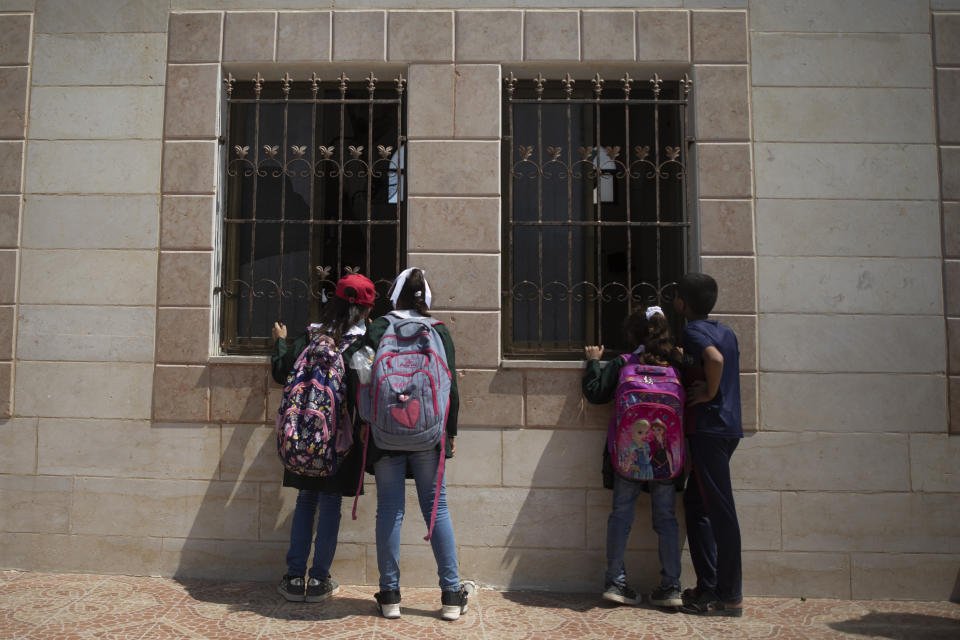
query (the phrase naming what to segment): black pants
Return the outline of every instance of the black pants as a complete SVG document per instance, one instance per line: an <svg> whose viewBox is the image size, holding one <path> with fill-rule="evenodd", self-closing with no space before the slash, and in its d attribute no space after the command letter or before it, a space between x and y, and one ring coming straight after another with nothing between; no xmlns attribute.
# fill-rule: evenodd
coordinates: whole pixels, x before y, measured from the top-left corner
<svg viewBox="0 0 960 640"><path fill-rule="evenodd" d="M739 602L742 596L741 540L731 484L729 461L740 440L736 438L693 436L688 439L688 449L693 468L683 499L690 552L697 577L697 587L714 591L719 598L726 602Z"/></svg>

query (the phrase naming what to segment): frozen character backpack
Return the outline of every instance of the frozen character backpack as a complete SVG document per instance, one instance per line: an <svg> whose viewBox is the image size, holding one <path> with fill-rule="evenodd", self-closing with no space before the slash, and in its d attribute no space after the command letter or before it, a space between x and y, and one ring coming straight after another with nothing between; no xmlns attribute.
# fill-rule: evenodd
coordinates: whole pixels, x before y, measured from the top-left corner
<svg viewBox="0 0 960 640"><path fill-rule="evenodd" d="M296 474L309 477L327 477L335 475L353 443L352 425L348 418L345 397L345 370L341 352L352 344L353 338L348 338L339 346L315 324L308 328L310 342L297 359L285 385L277 418L276 432L278 453L286 469Z"/></svg>
<svg viewBox="0 0 960 640"><path fill-rule="evenodd" d="M672 479L683 471L684 459L683 436L683 409L685 393L676 370L671 366L642 365L635 354L625 356L626 364L621 368L615 399L615 409L608 432L607 446L614 468L623 477L634 480Z"/></svg>

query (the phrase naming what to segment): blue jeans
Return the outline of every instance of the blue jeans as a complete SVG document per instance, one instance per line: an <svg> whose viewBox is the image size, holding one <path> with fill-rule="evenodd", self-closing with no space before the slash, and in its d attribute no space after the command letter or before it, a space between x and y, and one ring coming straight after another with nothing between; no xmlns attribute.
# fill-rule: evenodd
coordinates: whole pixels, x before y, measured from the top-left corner
<svg viewBox="0 0 960 640"><path fill-rule="evenodd" d="M658 534L659 557L661 566L661 587L680 587L681 560L678 522L675 513L676 490L672 481L667 482L649 481L653 530ZM643 491L644 482L634 481L615 475L612 510L608 519L606 551L607 555L607 569L605 575L605 585L616 584L622 586L627 585L624 558L627 542L634 518L634 504Z"/></svg>
<svg viewBox="0 0 960 640"><path fill-rule="evenodd" d="M405 502L405 473L408 462L414 476L421 512L428 527L432 511L440 451L430 450L421 452L388 454L380 458L374 465L377 489L376 542L380 589L386 591L399 589L399 557ZM439 585L442 591L459 591L458 563L453 529L447 506L444 479L441 484L434 530L430 541L438 569Z"/></svg>
<svg viewBox="0 0 960 640"><path fill-rule="evenodd" d="M313 530L314 517L318 517L314 542L314 550L313 563L309 574L311 578L322 580L330 577L330 568L336 551L338 534L341 516L341 495L310 490L300 490L298 494L290 532L290 545L286 559L289 575L306 576L306 567Z"/></svg>

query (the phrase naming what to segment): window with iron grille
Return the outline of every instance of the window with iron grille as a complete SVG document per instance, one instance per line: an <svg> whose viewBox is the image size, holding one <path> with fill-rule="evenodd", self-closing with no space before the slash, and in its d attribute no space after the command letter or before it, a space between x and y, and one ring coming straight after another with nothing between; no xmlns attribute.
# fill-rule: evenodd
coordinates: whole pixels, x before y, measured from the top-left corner
<svg viewBox="0 0 960 640"><path fill-rule="evenodd" d="M623 320L632 312L652 304L661 304L670 317L675 284L687 267L690 224L687 215L686 110L691 84L687 77L670 83L655 75L648 83L635 82L627 73L618 81L607 82L598 74L590 81L576 81L568 74L559 81L538 77L520 81L511 73L504 80L504 203L503 245L504 355L515 358L581 359L584 344L604 344L611 354L624 350Z"/></svg>
<svg viewBox="0 0 960 640"><path fill-rule="evenodd" d="M223 353L270 353L272 322L285 322L293 336L318 316L322 303L333 294L337 279L347 273L361 272L375 282L378 294L376 313L385 312L385 293L395 274L405 266L405 206L405 80L401 74L391 82L379 83L373 72L362 82L353 82L344 73L330 81L323 81L314 74L309 81L295 81L286 73L280 81L265 81L260 74L247 83L226 76L225 143L225 190L222 195L221 272L218 289Z"/></svg>

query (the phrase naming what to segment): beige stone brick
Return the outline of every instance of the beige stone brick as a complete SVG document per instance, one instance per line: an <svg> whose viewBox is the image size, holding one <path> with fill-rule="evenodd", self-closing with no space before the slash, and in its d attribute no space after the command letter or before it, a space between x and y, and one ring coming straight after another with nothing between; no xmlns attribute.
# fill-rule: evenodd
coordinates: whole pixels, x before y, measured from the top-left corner
<svg viewBox="0 0 960 640"><path fill-rule="evenodd" d="M390 11L388 18L389 31L388 38L388 59L392 61L453 61L453 53L454 15L452 11Z"/></svg>
<svg viewBox="0 0 960 640"><path fill-rule="evenodd" d="M564 60L575 61L580 60L580 26L578 13L574 11L535 11L531 10L524 13L524 59L528 61L537 61Z"/></svg>
<svg viewBox="0 0 960 640"><path fill-rule="evenodd" d="M704 255L717 254L727 255L734 254L750 254L754 253L753 238L753 208L751 200L702 200L700 204L700 220L701 250Z"/></svg>
<svg viewBox="0 0 960 640"><path fill-rule="evenodd" d="M160 162L162 147L160 141L134 140L114 140L110 141L31 141L28 145L28 159L26 165L26 191L30 193L51 194L87 193L92 194L154 194L158 192Z"/></svg>
<svg viewBox="0 0 960 640"><path fill-rule="evenodd" d="M756 432L759 423L758 412L758 374L740 374L741 412L742 425L745 432Z"/></svg>
<svg viewBox="0 0 960 640"><path fill-rule="evenodd" d="M104 196L96 195L50 196L37 195L28 197L24 203L24 214L22 247L41 249L153 249L157 248L159 198L155 195L143 196Z"/></svg>
<svg viewBox="0 0 960 640"><path fill-rule="evenodd" d="M500 143L495 141L412 141L408 144L410 181L408 188L412 196L434 195L500 195Z"/></svg>
<svg viewBox="0 0 960 640"><path fill-rule="evenodd" d="M4 532L68 533L69 517L73 479L68 477L0 475L0 509L4 514Z"/></svg>
<svg viewBox="0 0 960 640"><path fill-rule="evenodd" d="M500 283L500 257L496 255L472 254L416 254L410 253L407 262L420 266L428 274L433 296L432 308L445 310L462 309L498 309L500 300L499 288L495 286L471 286L463 287L464 283Z"/></svg>
<svg viewBox="0 0 960 640"><path fill-rule="evenodd" d="M781 495L782 505L783 550L882 552L912 552L919 548L932 553L957 553L960 546L955 534L960 505L953 494L896 493L785 492Z"/></svg>
<svg viewBox="0 0 960 640"><path fill-rule="evenodd" d="M756 262L754 258L738 257L721 257L711 256L702 258L702 270L714 277L718 284L719 293L714 312L719 313L752 313L756 311Z"/></svg>
<svg viewBox="0 0 960 640"><path fill-rule="evenodd" d="M949 432L952 434L960 433L960 377L950 376L948 384L949 408Z"/></svg>
<svg viewBox="0 0 960 640"><path fill-rule="evenodd" d="M410 197L407 205L408 245L411 251L453 251L462 250L485 251L498 251L500 247L500 198L474 198Z"/></svg>
<svg viewBox="0 0 960 640"><path fill-rule="evenodd" d="M948 344L948 372L952 374L960 373L960 318L947 318Z"/></svg>
<svg viewBox="0 0 960 640"><path fill-rule="evenodd" d="M216 202L213 196L164 196L162 200L160 230L160 247L166 249L212 249L215 210Z"/></svg>
<svg viewBox="0 0 960 640"><path fill-rule="evenodd" d="M99 0L95 9L91 9L90 3L83 0L36 0L36 24L35 28L37 33L79 33L90 32L94 33L115 32L131 33L148 32L165 32L167 25L167 8L164 4L147 0L134 1L126 0Z"/></svg>
<svg viewBox="0 0 960 640"><path fill-rule="evenodd" d="M734 11L693 11L692 19L693 61L697 63L743 63L748 61L746 12Z"/></svg>
<svg viewBox="0 0 960 640"><path fill-rule="evenodd" d="M926 33L929 28L928 6L926 2L895 0L847 0L843 2L832 0L806 0L800 4L786 0L769 0L751 7L751 28L757 31L826 32L858 32L862 33L887 32L915 32Z"/></svg>
<svg viewBox="0 0 960 640"><path fill-rule="evenodd" d="M846 599L850 598L850 558L848 554L830 553L807 553L771 551L744 551L742 555L744 593L778 597L806 597Z"/></svg>
<svg viewBox="0 0 960 640"><path fill-rule="evenodd" d="M148 536L137 537L18 533L0 534L0 561L6 567L30 571L91 573L95 574L156 575L160 573L159 562L162 539ZM107 589L106 585L101 584L99 589Z"/></svg>
<svg viewBox="0 0 960 640"><path fill-rule="evenodd" d="M25 360L154 362L155 309L151 307L119 307L76 305L21 305L19 309L17 357Z"/></svg>
<svg viewBox="0 0 960 640"><path fill-rule="evenodd" d="M934 13L933 18L933 26L935 49L935 61L937 65L953 65L960 64L960 13Z"/></svg>
<svg viewBox="0 0 960 640"><path fill-rule="evenodd" d="M690 59L689 11L637 11L637 43L638 47L637 58L638 62L674 62L689 63Z"/></svg>
<svg viewBox="0 0 960 640"><path fill-rule="evenodd" d="M800 371L881 373L885 372L916 373L939 372L944 369L945 335L943 320L934 316L811 315L801 314L766 314L759 316L758 328L760 369L768 371ZM875 349L876 344L885 344L885 349Z"/></svg>
<svg viewBox="0 0 960 640"><path fill-rule="evenodd" d="M501 433L500 429L483 429L465 428L461 426L456 437L457 449L455 458L446 461L445 473L448 486L496 486L501 484L502 476L502 454Z"/></svg>
<svg viewBox="0 0 960 640"><path fill-rule="evenodd" d="M22 139L25 135L27 85L28 67L0 67L0 135L4 138L11 138Z"/></svg>
<svg viewBox="0 0 960 640"><path fill-rule="evenodd" d="M158 421L181 422L206 422L209 416L209 368L204 366L171 366L159 365L155 368L153 394L153 419Z"/></svg>
<svg viewBox="0 0 960 640"><path fill-rule="evenodd" d="M409 77L408 116L408 137L412 139L421 138L452 138L454 130L454 117L455 81L454 66L450 64L413 64L408 67Z"/></svg>
<svg viewBox="0 0 960 640"><path fill-rule="evenodd" d="M736 490L735 495L737 516L741 527L742 543L742 549L746 551L779 551L781 542L780 513L780 496L778 492L772 491L750 491ZM678 512L682 511L682 505L677 505Z"/></svg>
<svg viewBox="0 0 960 640"><path fill-rule="evenodd" d="M262 482L277 482L282 479L283 467L277 454L276 433L273 425L242 425L222 425L222 445L220 479L245 483Z"/></svg>
<svg viewBox="0 0 960 640"><path fill-rule="evenodd" d="M604 435L594 430L586 431L558 431L542 429L511 429L503 431L503 485L521 487L598 488L602 487L601 473L584 473L588 469L599 470L605 439Z"/></svg>
<svg viewBox="0 0 960 640"><path fill-rule="evenodd" d="M222 24L224 15L216 11L209 13L170 13L168 40L169 41L168 58L169 62L217 62L220 58Z"/></svg>
<svg viewBox="0 0 960 640"><path fill-rule="evenodd" d="M523 11L477 11L461 10L456 12L456 35L455 40L457 61L478 62L497 62L520 61L523 57Z"/></svg>
<svg viewBox="0 0 960 640"><path fill-rule="evenodd" d="M843 33L834 34L764 33L754 31L751 35L751 73L753 86L868 87L915 87L930 88L932 81L930 69L930 37L926 34L893 34Z"/></svg>
<svg viewBox="0 0 960 640"><path fill-rule="evenodd" d="M274 61L277 14L271 12L238 13L230 12L225 15L224 29L223 61Z"/></svg>
<svg viewBox="0 0 960 640"><path fill-rule="evenodd" d="M582 419L582 407L587 401L581 397L581 371L544 369L525 371L526 426L548 426L564 428L579 427Z"/></svg>
<svg viewBox="0 0 960 640"><path fill-rule="evenodd" d="M0 196L0 248L15 248L19 245L20 239L20 204L21 200L18 195L7 195L5 196Z"/></svg>
<svg viewBox="0 0 960 640"><path fill-rule="evenodd" d="M191 538L165 538L162 542L159 574L164 575L176 575L183 578L234 580L255 580L268 581L276 578L276 566L282 566L289 543L256 541L206 540ZM345 557L351 554L346 545L338 545L338 558L342 549ZM237 562L238 557L244 559L242 563Z"/></svg>
<svg viewBox="0 0 960 640"><path fill-rule="evenodd" d="M37 34L34 39L31 83L35 86L58 86L163 85L167 38L165 33L92 33L88 34Z"/></svg>
<svg viewBox="0 0 960 640"><path fill-rule="evenodd" d="M84 477L76 479L71 510L71 524L73 533L87 534L140 536L145 535L177 538L206 538L257 540L258 485L214 481L139 479L129 478L120 483L113 479Z"/></svg>
<svg viewBox="0 0 960 640"><path fill-rule="evenodd" d="M330 38L331 22L331 11L318 11L316 12L279 12L278 17L278 29L277 58L278 62L297 61L325 62L331 60L331 42Z"/></svg>
<svg viewBox="0 0 960 640"><path fill-rule="evenodd" d="M757 341L756 332L757 320L755 315L737 315L711 314L712 318L730 327L737 336L740 352L740 372L756 372L756 347Z"/></svg>
<svg viewBox="0 0 960 640"><path fill-rule="evenodd" d="M475 65L457 64L456 69L454 134L456 138L499 138L501 134L501 85L500 65Z"/></svg>
<svg viewBox="0 0 960 640"><path fill-rule="evenodd" d="M233 422L262 423L265 419L265 389L266 373L262 366L244 365L216 365L211 367L211 419L216 421Z"/></svg>
<svg viewBox="0 0 960 640"><path fill-rule="evenodd" d="M764 431L743 441L730 465L734 487L754 490L859 491L908 491L910 487L910 457L908 449L908 436L897 434L874 434L867 438L860 434L814 433L789 433Z"/></svg>
<svg viewBox="0 0 960 640"><path fill-rule="evenodd" d="M945 260L943 264L943 272L944 300L946 315L951 316L960 316L960 260Z"/></svg>
<svg viewBox="0 0 960 640"><path fill-rule="evenodd" d="M482 583L498 589L525 590L592 591L602 588L602 568L605 562L603 551L585 551L572 554L568 551L544 549L538 545L533 548L497 547L461 547L459 559L462 566L471 568L472 572ZM547 635L561 624L555 618L544 618L534 606L520 610L523 617L513 622L524 624L524 628L536 629ZM628 554L628 570L635 568L634 558Z"/></svg>
<svg viewBox="0 0 960 640"><path fill-rule="evenodd" d="M22 253L21 303L28 304L155 305L156 291L155 286L156 252L143 250L113 251L24 249ZM109 281L110 287L102 286Z"/></svg>
<svg viewBox="0 0 960 640"><path fill-rule="evenodd" d="M295 507L298 490L290 487L283 487L278 483L262 483L261 488L261 499L262 507L259 518L259 530L260 540L276 542L289 542L292 517ZM348 541L346 537L339 535L337 541L342 542ZM276 476L272 480L277 480ZM246 428L245 424L242 428Z"/></svg>
<svg viewBox="0 0 960 640"><path fill-rule="evenodd" d="M219 86L220 82L219 65L178 65L170 64L167 68L167 76L165 108L165 121L164 137L169 138L215 138L218 133L217 115L220 97Z"/></svg>
<svg viewBox="0 0 960 640"><path fill-rule="evenodd" d="M12 360L14 349L14 341L15 307L11 306L0 306L0 360Z"/></svg>
<svg viewBox="0 0 960 640"><path fill-rule="evenodd" d="M206 306L210 305L211 287L212 254L208 252L165 252L160 252L158 287L158 304L165 305L192 306Z"/></svg>
<svg viewBox="0 0 960 640"><path fill-rule="evenodd" d="M108 362L103 363L83 362L34 362L24 361L17 363L15 397L15 403L18 415L29 416L74 418L135 419L150 419L150 410L153 366L149 364ZM48 396L49 381L59 377L69 379L72 383L60 393L56 402L51 402Z"/></svg>
<svg viewBox="0 0 960 640"><path fill-rule="evenodd" d="M960 564L960 555L923 553L901 554L877 553L853 553L852 560L851 597L857 600L897 599L906 594L915 599L935 601L945 601L955 596L956 567ZM944 620L945 627L952 624Z"/></svg>
<svg viewBox="0 0 960 640"><path fill-rule="evenodd" d="M460 369L458 383L460 402L459 425L505 426L522 424L524 412L523 377L520 371Z"/></svg>
<svg viewBox="0 0 960 640"><path fill-rule="evenodd" d="M488 312L464 312L438 312L432 315L446 324L456 345L456 364L458 368L496 368L500 362L499 339L500 335L499 314Z"/></svg>
<svg viewBox="0 0 960 640"><path fill-rule="evenodd" d="M12 417L13 377L13 362L0 362L0 420Z"/></svg>
<svg viewBox="0 0 960 640"><path fill-rule="evenodd" d="M916 314L942 314L941 271L941 260L934 258L923 259L889 258L791 258L760 257L758 261L759 283L759 307L762 312L860 313L902 313L905 308ZM816 282L817 286L812 292L807 285Z"/></svg>
<svg viewBox="0 0 960 640"><path fill-rule="evenodd" d="M157 318L157 361L165 363L206 363L210 352L210 310L206 308L159 308Z"/></svg>
<svg viewBox="0 0 960 640"><path fill-rule="evenodd" d="M944 202L942 206L943 208L943 240L944 238L943 253L944 257L960 258L960 203L954 202Z"/></svg>
<svg viewBox="0 0 960 640"><path fill-rule="evenodd" d="M21 192L24 143L19 141L1 141L0 146L0 194L12 194Z"/></svg>
<svg viewBox="0 0 960 640"><path fill-rule="evenodd" d="M817 373L813 374L765 372L760 379L760 398L764 429L803 431L825 431L862 433L942 431L947 419L947 411L942 374L930 375ZM903 388L910 388L912 393L904 394Z"/></svg>
<svg viewBox="0 0 960 640"><path fill-rule="evenodd" d="M582 56L584 61L600 61L623 60L634 61L636 55L635 42L635 24L633 11L597 11L589 10L582 13Z"/></svg>
<svg viewBox="0 0 960 640"><path fill-rule="evenodd" d="M0 467L5 474L24 475L33 475L36 471L37 422L37 418L15 418L0 420ZM6 395L8 390L0 385L0 394Z"/></svg>
<svg viewBox="0 0 960 640"><path fill-rule="evenodd" d="M911 490L923 492L960 492L960 443L957 439L946 434L911 434L910 439L910 458Z"/></svg>
<svg viewBox="0 0 960 640"><path fill-rule="evenodd" d="M939 257L939 213L935 202L827 200L798 200L761 198L757 200L757 242L759 255L782 256L844 256ZM823 233L822 229L829 229L829 233Z"/></svg>
<svg viewBox="0 0 960 640"><path fill-rule="evenodd" d="M386 11L338 11L333 13L333 60L380 61L386 60Z"/></svg>
<svg viewBox="0 0 960 640"><path fill-rule="evenodd" d="M940 146L941 168L941 192L943 200L960 200L960 146L950 147Z"/></svg>
<svg viewBox="0 0 960 640"><path fill-rule="evenodd" d="M207 142L166 142L163 146L163 193L176 193L191 194L214 193L216 189L217 151L217 143L213 141Z"/></svg>
<svg viewBox="0 0 960 640"><path fill-rule="evenodd" d="M141 478L209 479L216 476L220 450L220 438L219 427L214 425L165 423L144 421L118 421L51 419L40 419L38 430L38 474Z"/></svg>
<svg viewBox="0 0 960 640"><path fill-rule="evenodd" d="M16 302L17 268L18 250L0 250L0 304L12 304Z"/></svg>
<svg viewBox="0 0 960 640"><path fill-rule="evenodd" d="M0 15L0 65L24 65L30 63L31 15Z"/></svg>
<svg viewBox="0 0 960 640"><path fill-rule="evenodd" d="M752 190L750 150L747 144L699 144L698 149L698 166L701 198L750 198Z"/></svg>
<svg viewBox="0 0 960 640"><path fill-rule="evenodd" d="M694 94L696 111L697 135L700 140L748 140L750 136L750 116L749 112L750 94L747 66L737 66L699 65L694 68L694 79L696 90Z"/></svg>

